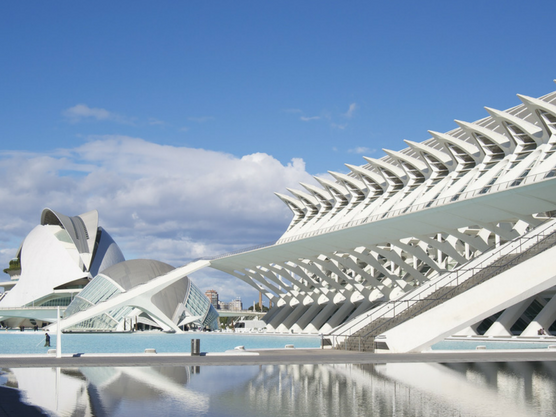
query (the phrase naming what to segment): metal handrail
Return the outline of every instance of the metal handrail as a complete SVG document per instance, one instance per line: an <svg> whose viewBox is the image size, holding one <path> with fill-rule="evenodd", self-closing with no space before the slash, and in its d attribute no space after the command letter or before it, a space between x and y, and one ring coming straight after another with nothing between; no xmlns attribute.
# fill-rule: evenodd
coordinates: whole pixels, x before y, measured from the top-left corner
<svg viewBox="0 0 556 417"><path fill-rule="evenodd" d="M428 307L436 301L445 301L452 298L451 294L455 292L460 288L459 285L472 279L476 274L464 281L453 286L442 298L427 298L419 300L421 301L430 301L428 304L424 305L413 314L409 319L417 316L428 309ZM515 258L502 265L497 265L494 271L491 271L487 276L483 277L483 282L493 277L498 275L505 270L506 270L509 265L514 266L522 262L520 258L524 255L526 255L528 250L533 249L536 245L527 249ZM386 325L392 320L396 318L396 314L387 321L383 323L364 334L360 337L367 337L377 329ZM477 273L479 273L489 266L484 267L486 268L479 269ZM403 312L409 310L409 304ZM413 300L405 300L409 303L409 301L415 301ZM448 285L441 288L449 287ZM541 244L540 240L537 244ZM545 238L551 235L546 235ZM399 317L400 312L398 312Z"/></svg>
<svg viewBox="0 0 556 417"><path fill-rule="evenodd" d="M471 261L478 263L470 268L467 263L442 276L437 280L421 287L403 296L410 296L413 298L389 301L384 303L375 311L362 317L356 318L340 327L350 326L338 333L336 331L327 335L332 336L342 336L347 337L351 336L353 328L370 318L368 325L379 318L384 318L389 314L395 314L391 319L395 318L396 307L401 306L406 302L406 309L398 310L398 314L404 311L410 307L409 303L416 303L422 301L429 295L437 291L438 289L447 287L456 281L456 287L474 276L479 271L483 270L502 257L514 253L515 249L520 249L517 253L521 254L526 250L530 249L547 237L556 233L556 231L552 231L546 235L542 233L551 227L556 227L556 221L552 219L546 221L534 229L536 235L530 236L519 236L494 251L487 251L484 258L481 256ZM374 315L378 313L385 308L385 311L373 318ZM536 239L536 244L526 245ZM423 298L419 296L428 291ZM450 278L455 274L456 278ZM346 334L349 330L350 335ZM538 237L542 237L541 241ZM364 324L362 328L368 324Z"/></svg>

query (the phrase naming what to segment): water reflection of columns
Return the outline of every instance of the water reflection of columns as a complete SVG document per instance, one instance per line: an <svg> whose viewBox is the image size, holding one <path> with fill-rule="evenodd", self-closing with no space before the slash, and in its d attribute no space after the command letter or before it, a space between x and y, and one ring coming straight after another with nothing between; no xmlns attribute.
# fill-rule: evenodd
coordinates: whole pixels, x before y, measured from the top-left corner
<svg viewBox="0 0 556 417"><path fill-rule="evenodd" d="M270 410L281 410L286 414L293 412L297 414L306 415L313 413L318 416L319 410L326 409L330 411L335 410L339 411L338 402L340 388L335 378L331 378L330 371L323 366L309 365L279 365L275 366L265 366L259 369L259 373L248 383L245 391L246 399L252 404L256 404L258 408ZM232 398L238 398L236 393L225 393Z"/></svg>
<svg viewBox="0 0 556 417"><path fill-rule="evenodd" d="M469 371L470 375L469 374L468 379L474 379L481 380L487 385L493 388L497 388L499 381L498 382L499 364L497 363L473 363Z"/></svg>
<svg viewBox="0 0 556 417"><path fill-rule="evenodd" d="M529 404L510 393L514 387L508 377L508 372L504 370L505 364L492 363L449 365L414 363L416 364L387 364L382 372L384 377L399 382L401 387L412 388L411 395L417 394L422 397L422 404L416 404L413 397L410 402L411 408L424 406L446 410L443 414L449 414L448 410L455 415L498 415L508 417L538 416ZM396 404L403 404L398 395Z"/></svg>
<svg viewBox="0 0 556 417"><path fill-rule="evenodd" d="M502 375L500 379L503 379L507 394L513 397L520 402L525 403L531 402L533 399L532 380L533 380L534 363L524 362L515 362L511 363L507 363L506 366L501 369L500 374ZM501 393L505 392L501 389L499 389Z"/></svg>
<svg viewBox="0 0 556 417"><path fill-rule="evenodd" d="M244 387L238 387L225 393L224 403L237 402L247 402L255 407L255 412L270 416L274 415L273 410L284 415L341 415L345 417L364 415L392 415L396 410L411 413L411 389L396 382L389 381L376 372L374 365L282 365L280 366L265 366L259 369L259 373ZM418 399L420 395L413 395Z"/></svg>
<svg viewBox="0 0 556 417"><path fill-rule="evenodd" d="M59 395L60 389L59 391L60 383L60 367L56 367L55 388L55 399L56 397L55 408L58 413L59 411Z"/></svg>
<svg viewBox="0 0 556 417"><path fill-rule="evenodd" d="M537 402L543 403L547 402L552 403L555 396L553 391L551 379L556 379L556 365L552 362L511 362L507 363L475 363L449 364L445 366L465 376L467 380L475 385L496 390L499 395L523 406ZM543 398L538 398L539 394Z"/></svg>
<svg viewBox="0 0 556 417"><path fill-rule="evenodd" d="M533 390L535 397L533 403L539 415L549 415L556 410L556 391L554 388L554 381L556 381L556 362L541 362L536 364L535 371L533 375Z"/></svg>

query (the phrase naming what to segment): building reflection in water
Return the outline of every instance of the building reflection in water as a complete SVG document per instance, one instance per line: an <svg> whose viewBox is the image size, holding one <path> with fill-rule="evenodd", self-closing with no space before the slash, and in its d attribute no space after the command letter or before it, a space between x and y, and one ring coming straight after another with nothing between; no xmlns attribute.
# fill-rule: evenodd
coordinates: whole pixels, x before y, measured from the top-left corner
<svg viewBox="0 0 556 417"><path fill-rule="evenodd" d="M59 368L5 369L0 381L5 385L19 389L26 402L40 407L51 415L68 416L139 416L143 415L240 416L377 416L528 416L553 415L556 405L556 363L551 362L517 363L409 364L359 365L312 365L173 367Z"/></svg>

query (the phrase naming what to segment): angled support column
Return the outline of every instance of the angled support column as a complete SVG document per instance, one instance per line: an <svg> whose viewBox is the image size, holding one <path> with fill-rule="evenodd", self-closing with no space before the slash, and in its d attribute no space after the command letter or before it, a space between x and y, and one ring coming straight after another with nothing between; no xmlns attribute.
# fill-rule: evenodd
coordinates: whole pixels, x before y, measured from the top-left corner
<svg viewBox="0 0 556 417"><path fill-rule="evenodd" d="M415 246L405 243L398 241L394 243L398 247L402 249L406 252L409 253L422 262L427 265L433 270L440 274L444 271L442 269L419 245ZM424 243L419 239L422 245L426 243Z"/></svg>
<svg viewBox="0 0 556 417"><path fill-rule="evenodd" d="M311 322L308 327L310 329L316 332L320 330L329 317L339 308L339 305L334 302L332 299L317 315Z"/></svg>
<svg viewBox="0 0 556 417"><path fill-rule="evenodd" d="M539 329L544 328L547 333L549 328L556 319L556 296L553 296L551 300L547 303L541 311L533 320L522 333L521 336L536 336Z"/></svg>
<svg viewBox="0 0 556 417"><path fill-rule="evenodd" d="M346 299L343 304L329 320L325 323L329 326L331 330L341 324L351 313L355 309L355 305L348 299Z"/></svg>
<svg viewBox="0 0 556 417"><path fill-rule="evenodd" d="M328 302L321 302L317 299L302 316L298 319L296 324L302 330L304 330L310 322L311 322L327 303ZM319 298L324 296L322 294ZM330 302L330 300L327 301Z"/></svg>
<svg viewBox="0 0 556 417"><path fill-rule="evenodd" d="M520 317L525 311L531 303L535 297L532 297L505 310L499 318L491 326L485 333L485 336L511 336L510 330L513 325Z"/></svg>
<svg viewBox="0 0 556 417"><path fill-rule="evenodd" d="M378 247L373 250L383 256L398 266L402 269L406 271L415 279L421 283L426 282L427 279L417 270L411 265L404 261L399 254L398 254L393 250L388 251L380 249Z"/></svg>

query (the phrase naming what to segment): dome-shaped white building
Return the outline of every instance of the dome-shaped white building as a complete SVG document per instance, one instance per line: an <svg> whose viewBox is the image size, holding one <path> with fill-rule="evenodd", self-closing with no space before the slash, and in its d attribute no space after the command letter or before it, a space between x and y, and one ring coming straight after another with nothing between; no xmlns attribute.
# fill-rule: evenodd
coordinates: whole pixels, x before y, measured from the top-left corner
<svg viewBox="0 0 556 417"><path fill-rule="evenodd" d="M158 327L167 330L174 330L170 322L179 327L192 323L203 328L207 327L213 329L218 327L217 320L218 314L208 299L191 281L188 277L184 276L151 296L148 303L143 302L142 308L136 308L136 304L132 302L94 316L79 323L68 330L110 331L114 330L121 331L129 330L133 324L139 324ZM93 306L116 297L148 282L175 270L173 266L156 260L136 259L116 264L98 274L83 291L76 296L64 313L64 318L70 317Z"/></svg>

